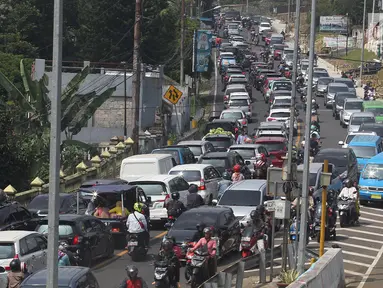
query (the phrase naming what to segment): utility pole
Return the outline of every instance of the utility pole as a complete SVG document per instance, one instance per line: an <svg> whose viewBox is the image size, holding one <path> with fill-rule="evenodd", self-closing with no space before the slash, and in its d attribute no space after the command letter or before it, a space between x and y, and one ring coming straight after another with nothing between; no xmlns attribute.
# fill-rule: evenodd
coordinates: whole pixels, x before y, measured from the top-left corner
<svg viewBox="0 0 383 288"><path fill-rule="evenodd" d="M364 55L365 37L365 27L366 9L366 0L364 0L363 20L362 38L361 56L360 74L360 85L362 85L363 65L364 67Z"/></svg>
<svg viewBox="0 0 383 288"><path fill-rule="evenodd" d="M54 288L58 287L58 259L57 261L58 241L59 203L60 183L60 156L61 134L61 104L62 82L62 59L63 17L63 0L54 0L53 48L52 75L51 123L50 139L49 198L48 221L48 240L47 263L47 288Z"/></svg>
<svg viewBox="0 0 383 288"><path fill-rule="evenodd" d="M180 47L180 82L181 88L184 84L184 45L185 25L185 0L181 0L181 28Z"/></svg>
<svg viewBox="0 0 383 288"><path fill-rule="evenodd" d="M135 14L134 33L134 40L133 63L133 82L132 80L133 88L133 95L132 99L133 111L133 142L134 140L133 149L133 153L138 155L139 151L139 131L140 99L141 77L140 51L141 37L141 32L142 4L141 0L136 0Z"/></svg>
<svg viewBox="0 0 383 288"><path fill-rule="evenodd" d="M295 117L296 119L295 112L296 95L297 79L298 56L299 38L300 12L300 0L296 0L296 9L295 28L294 35L295 33L294 46L293 60L292 87L292 96L290 110L289 136L288 151L288 177L289 181L295 181L294 177L297 176L292 174L293 156L293 136ZM287 252L288 242L289 220L285 218L284 223L283 248L283 264L282 266L284 270L286 270L287 264ZM288 192L289 195L286 195L287 200L291 202L291 192Z"/></svg>
<svg viewBox="0 0 383 288"><path fill-rule="evenodd" d="M305 257L306 241L307 236L308 206L309 182L310 146L310 133L311 121L312 99L313 89L312 85L313 81L314 56L315 52L315 32L316 24L315 26L316 8L316 0L312 0L311 17L310 39L309 56L309 66L308 89L306 114L305 129L304 161L302 193L301 216L299 235L298 259L298 263L297 267L300 274L304 272Z"/></svg>
<svg viewBox="0 0 383 288"><path fill-rule="evenodd" d="M127 90L127 82L126 75L127 73L126 68L126 64L125 62L121 63L124 65L124 139L126 140L128 136L127 135Z"/></svg>
<svg viewBox="0 0 383 288"><path fill-rule="evenodd" d="M348 44L349 40L348 42L349 38L349 24L348 13L346 13L347 27L346 42L346 49L345 53L346 51L346 57L348 54Z"/></svg>
<svg viewBox="0 0 383 288"><path fill-rule="evenodd" d="M289 31L290 20L290 16L291 12L290 13L291 7L291 0L288 0L288 9L287 22L287 26L285 30L286 33L290 32Z"/></svg>
<svg viewBox="0 0 383 288"><path fill-rule="evenodd" d="M249 0L246 0L246 12L248 16L249 10Z"/></svg>

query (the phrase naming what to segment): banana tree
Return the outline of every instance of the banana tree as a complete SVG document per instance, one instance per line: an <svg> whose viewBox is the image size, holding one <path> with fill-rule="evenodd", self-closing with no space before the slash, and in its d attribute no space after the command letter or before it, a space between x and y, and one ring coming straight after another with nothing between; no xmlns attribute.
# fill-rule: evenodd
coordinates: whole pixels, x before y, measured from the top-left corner
<svg viewBox="0 0 383 288"><path fill-rule="evenodd" d="M99 95L94 91L81 95L79 89L81 85L90 72L89 67L85 67L82 71L77 74L68 84L62 93L61 98L61 132L65 131L68 141L74 135L78 134L97 110L113 93L116 89L116 87L109 88ZM0 85L8 92L10 99L22 107L25 112L29 113L30 127L36 129L39 134L49 131L50 125L49 117L51 109L51 102L49 98L48 79L46 74L39 80L33 80L25 68L23 60L20 60L20 73L23 80L24 93L17 88L4 74L0 72ZM74 144L73 139L70 143Z"/></svg>

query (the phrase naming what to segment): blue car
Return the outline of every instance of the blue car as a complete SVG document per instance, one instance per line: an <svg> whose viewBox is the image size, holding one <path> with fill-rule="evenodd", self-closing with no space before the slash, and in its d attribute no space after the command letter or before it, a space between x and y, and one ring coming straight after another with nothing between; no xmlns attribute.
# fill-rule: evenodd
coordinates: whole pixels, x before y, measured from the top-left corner
<svg viewBox="0 0 383 288"><path fill-rule="evenodd" d="M370 159L376 155L382 152L381 136L372 135L356 135L349 144L348 148L352 148L356 156L358 165L358 169L359 173L361 172L368 161Z"/></svg>

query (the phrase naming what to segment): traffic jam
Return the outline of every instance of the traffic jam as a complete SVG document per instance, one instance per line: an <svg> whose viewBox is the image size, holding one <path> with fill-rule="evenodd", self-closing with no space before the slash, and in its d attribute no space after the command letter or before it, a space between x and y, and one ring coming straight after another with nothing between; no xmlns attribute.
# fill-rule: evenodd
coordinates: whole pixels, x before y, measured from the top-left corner
<svg viewBox="0 0 383 288"><path fill-rule="evenodd" d="M106 259L114 259L116 250L129 256L129 262L121 263L120 287L129 287L138 281L155 284L155 287L176 287L180 284L196 288L216 273L222 262L234 253L243 258L249 257L258 251L270 250L272 225L278 232L282 227L282 221L273 222L264 202L275 198L271 191L267 191L267 172L269 167L282 167L287 151L289 135L294 134L293 156L299 169L303 169L304 145L310 145L308 235L308 241L319 242L322 188L320 178L324 161L328 159L332 181L328 187L325 241L337 241L337 227L360 227L361 204L369 206L382 200L383 182L382 125L378 121L383 113L383 101L366 101L358 97L353 80L346 77L332 77L326 69L316 66L313 71L313 83L308 83L309 54L298 53L297 96L294 119L290 118L291 104L293 93L292 75L294 47L287 41L284 31L274 31L271 18L254 15L243 17L238 11L215 12L214 38L216 70L222 97L211 112L201 139L185 141L153 150L150 154L133 155L122 160L119 179L97 179L83 183L77 193L60 193L58 265L64 286L73 287L85 279L87 287L104 287L96 273L90 270ZM47 272L48 194L37 195L26 207L10 199L3 193L0 200L1 229L0 234L0 287L9 287L9 283L19 283L23 287L38 287L45 284ZM323 148L320 113L331 117L347 130L347 136L334 147ZM312 101L310 139L303 139L304 123L299 119L300 113L306 114L307 85L312 85L315 96ZM297 241L297 207L300 203L295 200L292 204L289 232L291 242ZM147 263L149 254L153 254L152 266L143 268L139 263ZM152 247L153 233L157 233L160 245ZM78 272L78 278L68 277L74 271Z"/></svg>

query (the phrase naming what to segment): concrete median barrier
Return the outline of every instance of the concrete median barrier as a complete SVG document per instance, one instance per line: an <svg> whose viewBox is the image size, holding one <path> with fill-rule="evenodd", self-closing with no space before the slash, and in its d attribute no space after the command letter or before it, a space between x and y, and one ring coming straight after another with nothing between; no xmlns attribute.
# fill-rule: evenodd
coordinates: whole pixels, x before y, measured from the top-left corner
<svg viewBox="0 0 383 288"><path fill-rule="evenodd" d="M288 286L290 288L316 288L320 287L333 288L345 288L345 278L344 271L342 249L329 249L323 256L319 258L317 262L312 265L310 269L303 274L293 283Z"/></svg>

